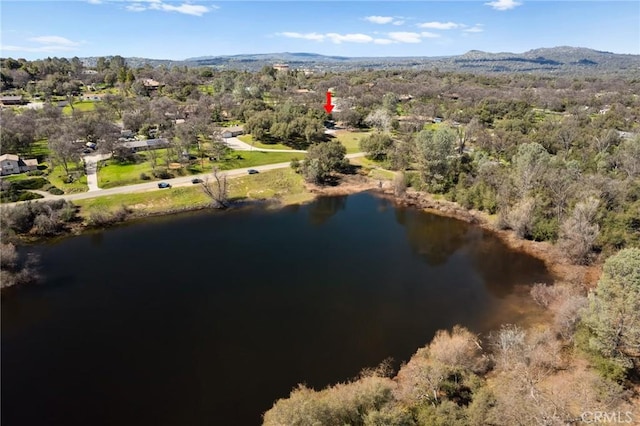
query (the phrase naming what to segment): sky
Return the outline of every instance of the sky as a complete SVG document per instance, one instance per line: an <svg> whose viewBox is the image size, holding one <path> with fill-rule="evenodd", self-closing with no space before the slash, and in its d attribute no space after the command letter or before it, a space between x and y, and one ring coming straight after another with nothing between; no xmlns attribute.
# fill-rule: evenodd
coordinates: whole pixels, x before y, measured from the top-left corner
<svg viewBox="0 0 640 426"><path fill-rule="evenodd" d="M561 46L584 47L617 53L640 54L640 1L571 1L532 0L424 1L267 1L125 0L83 0L59 1L1 0L0 5L0 57L35 59L50 57L79 57L115 55L178 60L194 57L258 53L303 52L355 57L380 56L444 56L462 54L470 50L521 53L534 48Z"/></svg>

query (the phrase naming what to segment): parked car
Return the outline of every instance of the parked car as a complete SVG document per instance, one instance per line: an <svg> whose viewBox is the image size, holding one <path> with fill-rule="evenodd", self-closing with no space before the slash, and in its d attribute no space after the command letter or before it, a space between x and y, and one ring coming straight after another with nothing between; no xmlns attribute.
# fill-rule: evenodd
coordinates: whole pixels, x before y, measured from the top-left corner
<svg viewBox="0 0 640 426"><path fill-rule="evenodd" d="M195 178L191 180L192 184L198 184L203 182L203 180L199 178Z"/></svg>
<svg viewBox="0 0 640 426"><path fill-rule="evenodd" d="M159 182L158 184L158 188L171 188L171 184L170 184L166 182Z"/></svg>
<svg viewBox="0 0 640 426"><path fill-rule="evenodd" d="M248 172L248 174L258 174L259 172L258 170L254 169L249 169Z"/></svg>

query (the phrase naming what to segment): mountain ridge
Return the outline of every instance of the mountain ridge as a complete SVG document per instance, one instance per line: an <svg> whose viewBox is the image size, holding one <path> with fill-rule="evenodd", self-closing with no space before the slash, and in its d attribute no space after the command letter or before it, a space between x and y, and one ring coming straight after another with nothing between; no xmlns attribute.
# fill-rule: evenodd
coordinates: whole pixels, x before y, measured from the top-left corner
<svg viewBox="0 0 640 426"><path fill-rule="evenodd" d="M521 53L503 52L489 52L474 50L458 55L443 56L377 57L350 57L304 52L289 52L191 57L180 61L142 58L125 58L128 64L135 67L147 65L156 66L205 66L217 69L234 69L256 71L267 65L278 63L287 63L292 69L301 68L320 71L325 70L335 71L361 68L372 69L406 68L419 69L438 69L444 71L496 73L504 72L547 73L565 73L570 74L640 72L640 55L630 54L622 54L580 47L559 46L532 49ZM95 66L98 57L80 58L89 66Z"/></svg>

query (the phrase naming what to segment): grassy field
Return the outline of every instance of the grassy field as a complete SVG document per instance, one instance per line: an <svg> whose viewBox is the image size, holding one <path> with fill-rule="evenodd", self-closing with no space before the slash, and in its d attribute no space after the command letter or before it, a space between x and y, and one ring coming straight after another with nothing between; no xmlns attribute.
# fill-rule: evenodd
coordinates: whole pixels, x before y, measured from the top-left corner
<svg viewBox="0 0 640 426"><path fill-rule="evenodd" d="M223 170L227 170L241 168L288 162L296 158L300 160L304 159L304 153L271 152L249 151L235 151L227 160L218 162L218 166ZM236 158L237 155L241 155L241 159Z"/></svg>
<svg viewBox="0 0 640 426"><path fill-rule="evenodd" d="M80 101L78 102L74 102L73 107L74 105L74 110L77 112L84 112L91 111L95 110L95 102L93 101ZM72 112L71 106L68 105L63 108L63 113L69 116Z"/></svg>
<svg viewBox="0 0 640 426"><path fill-rule="evenodd" d="M336 132L335 136L339 142L343 144L346 149L348 154L353 153L360 152L359 141L364 137L370 134L372 132L358 132L343 130L341 130Z"/></svg>
<svg viewBox="0 0 640 426"><path fill-rule="evenodd" d="M175 176L198 174L210 172L215 164L220 170L226 170L286 162L290 161L294 158L302 159L304 155L300 153L291 153L248 151L232 151L224 161L213 162L206 159L202 162L198 160L180 170L169 170ZM153 177L151 165L146 159L147 153L139 153L146 160L141 163L120 165L111 160L104 161L98 171L98 185L103 189L145 182L139 177L143 172L153 180L159 180ZM163 164L166 150L158 150L158 165Z"/></svg>
<svg viewBox="0 0 640 426"><path fill-rule="evenodd" d="M151 164L147 161L135 164L119 164L111 160L107 160L101 163L101 165L98 169L98 186L103 189L139 183L144 182L140 177L142 173L144 173L153 179Z"/></svg>
<svg viewBox="0 0 640 426"><path fill-rule="evenodd" d="M53 168L46 177L52 185L62 190L67 194L72 193L84 192L88 191L87 178L84 172L82 165L75 165L70 167L70 172L80 174L79 179L71 183L65 183L64 179L66 175L62 166L60 165Z"/></svg>
<svg viewBox="0 0 640 426"><path fill-rule="evenodd" d="M282 144L267 144L257 141L253 139L252 135L244 135L238 136L238 139L246 143L251 145L256 148L263 149L276 149L291 150L292 148Z"/></svg>
<svg viewBox="0 0 640 426"><path fill-rule="evenodd" d="M207 206L211 203L198 184L193 186L182 187L146 192L114 195L85 200L80 200L74 203L81 207L80 215L86 218L95 210L115 211L125 206L137 214L150 214L173 210L189 209ZM249 176L244 176L229 180L229 194L231 199L263 199L276 197L286 204L306 201L312 199L312 194L306 190L301 177L290 169L280 169Z"/></svg>

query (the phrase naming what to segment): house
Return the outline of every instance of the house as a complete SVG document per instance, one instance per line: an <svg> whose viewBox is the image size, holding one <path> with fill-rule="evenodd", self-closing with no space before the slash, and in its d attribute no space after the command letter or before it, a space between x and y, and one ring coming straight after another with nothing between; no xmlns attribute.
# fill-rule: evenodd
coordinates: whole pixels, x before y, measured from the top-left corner
<svg viewBox="0 0 640 426"><path fill-rule="evenodd" d="M149 78L145 78L141 80L143 85L148 89L153 90L157 89L163 85L159 82L153 79Z"/></svg>
<svg viewBox="0 0 640 426"><path fill-rule="evenodd" d="M6 95L4 96L0 96L0 104L5 105L3 106L18 105L22 105L26 103L21 95Z"/></svg>
<svg viewBox="0 0 640 426"><path fill-rule="evenodd" d="M285 72L289 71L289 65L287 64L274 64L272 68L279 72Z"/></svg>
<svg viewBox="0 0 640 426"><path fill-rule="evenodd" d="M135 132L129 129L125 129L121 130L121 137L126 138L132 138L135 136Z"/></svg>
<svg viewBox="0 0 640 426"><path fill-rule="evenodd" d="M121 145L130 149L135 152L139 151L152 150L158 149L165 148L169 146L169 142L165 139L159 138L161 139L151 139L132 141L125 142Z"/></svg>
<svg viewBox="0 0 640 426"><path fill-rule="evenodd" d="M221 132L221 136L225 139L238 136L243 134L244 133L243 128L242 126L231 126L233 127L228 127L223 129Z"/></svg>
<svg viewBox="0 0 640 426"><path fill-rule="evenodd" d="M20 173L38 169L37 168L38 164L38 159L21 159L18 155L10 154L5 154L0 157L0 175L4 176L6 175Z"/></svg>

